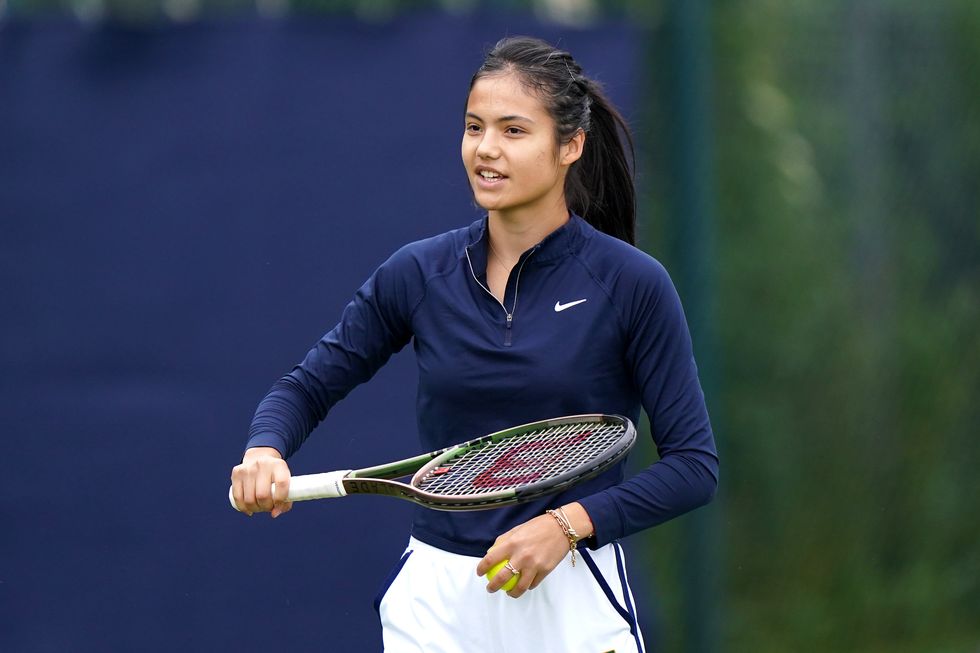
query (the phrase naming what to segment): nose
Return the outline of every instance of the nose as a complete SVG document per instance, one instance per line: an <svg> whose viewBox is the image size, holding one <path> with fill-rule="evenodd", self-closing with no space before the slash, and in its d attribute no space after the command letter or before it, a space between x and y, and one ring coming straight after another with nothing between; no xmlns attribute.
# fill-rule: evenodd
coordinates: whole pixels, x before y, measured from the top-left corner
<svg viewBox="0 0 980 653"><path fill-rule="evenodd" d="M476 155L481 159L497 159L500 155L499 143L495 135L488 129L483 135L476 150Z"/></svg>

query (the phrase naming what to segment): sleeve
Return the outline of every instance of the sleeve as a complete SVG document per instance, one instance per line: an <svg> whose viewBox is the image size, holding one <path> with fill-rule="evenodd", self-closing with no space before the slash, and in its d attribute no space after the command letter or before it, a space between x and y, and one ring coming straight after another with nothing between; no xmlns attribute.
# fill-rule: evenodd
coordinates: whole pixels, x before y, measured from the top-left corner
<svg viewBox="0 0 980 653"><path fill-rule="evenodd" d="M266 446L276 448L286 459L293 454L334 405L358 385L367 381L412 338L411 315L425 291L420 270L414 258L403 248L382 265L357 292L345 309L338 324L318 341L300 364L274 384L257 408L250 427L247 447Z"/></svg>
<svg viewBox="0 0 980 653"><path fill-rule="evenodd" d="M698 378L691 339L679 297L667 273L660 264L654 261L654 274L627 286L625 299L629 307L623 315L627 336L626 358L650 421L652 434L660 459L625 482L580 500L593 522L595 534L590 546L596 547L664 522L709 502L717 489L719 461L703 393Z"/></svg>

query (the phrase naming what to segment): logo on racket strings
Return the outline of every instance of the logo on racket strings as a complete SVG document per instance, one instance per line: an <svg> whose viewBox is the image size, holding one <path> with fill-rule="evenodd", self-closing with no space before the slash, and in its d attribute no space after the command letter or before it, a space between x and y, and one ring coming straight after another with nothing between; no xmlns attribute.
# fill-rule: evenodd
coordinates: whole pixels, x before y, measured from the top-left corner
<svg viewBox="0 0 980 653"><path fill-rule="evenodd" d="M472 486L482 489L519 486L534 482L543 477L548 469L565 457L575 446L592 434L592 430L554 440L544 440L526 443L506 452L497 459L491 467L473 479Z"/></svg>

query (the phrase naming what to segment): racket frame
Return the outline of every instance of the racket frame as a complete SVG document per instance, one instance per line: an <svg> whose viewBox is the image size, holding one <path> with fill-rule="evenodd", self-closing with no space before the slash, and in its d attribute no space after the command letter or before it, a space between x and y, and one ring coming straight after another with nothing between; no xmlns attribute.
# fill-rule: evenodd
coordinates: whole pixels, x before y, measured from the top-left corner
<svg viewBox="0 0 980 653"><path fill-rule="evenodd" d="M629 419L619 415L583 414L533 422L499 431L443 449L383 465L351 471L342 481L346 494L379 494L404 499L432 509L447 511L472 511L528 502L549 494L559 493L572 486L598 475L612 467L628 454L636 439L636 429ZM586 465L580 465L559 475L512 488L478 494L454 495L430 493L418 487L422 479L431 471L465 451L510 438L530 430L545 429L574 423L619 424L625 426L624 432L615 443L606 449L607 455ZM411 482L405 483L393 480L414 472Z"/></svg>
<svg viewBox="0 0 980 653"><path fill-rule="evenodd" d="M336 498L354 494L371 494L395 497L433 509L445 511L475 511L528 502L550 494L556 494L607 471L626 456L636 441L636 428L628 418L618 415L596 414L583 414L538 421L509 428L442 449L382 465L354 470L342 470L319 474L295 476L291 479L289 501L301 501L324 498ZM514 437L525 432L573 424L605 424L614 423L625 427L622 434L602 454L559 475L502 490L461 495L432 493L417 487L429 472L468 450ZM229 499L233 508L238 510L230 487ZM414 474L408 483L395 480L409 475Z"/></svg>

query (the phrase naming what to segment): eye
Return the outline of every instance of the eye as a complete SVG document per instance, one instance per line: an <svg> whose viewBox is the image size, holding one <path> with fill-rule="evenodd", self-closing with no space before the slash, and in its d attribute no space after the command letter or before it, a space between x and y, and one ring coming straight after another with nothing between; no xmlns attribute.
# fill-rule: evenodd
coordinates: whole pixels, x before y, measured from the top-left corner
<svg viewBox="0 0 980 653"><path fill-rule="evenodd" d="M509 135L520 135L525 133L524 129L514 126L506 128L505 132Z"/></svg>
<svg viewBox="0 0 980 653"><path fill-rule="evenodd" d="M482 130L479 124L473 123L466 123L465 128L466 133L478 133Z"/></svg>

